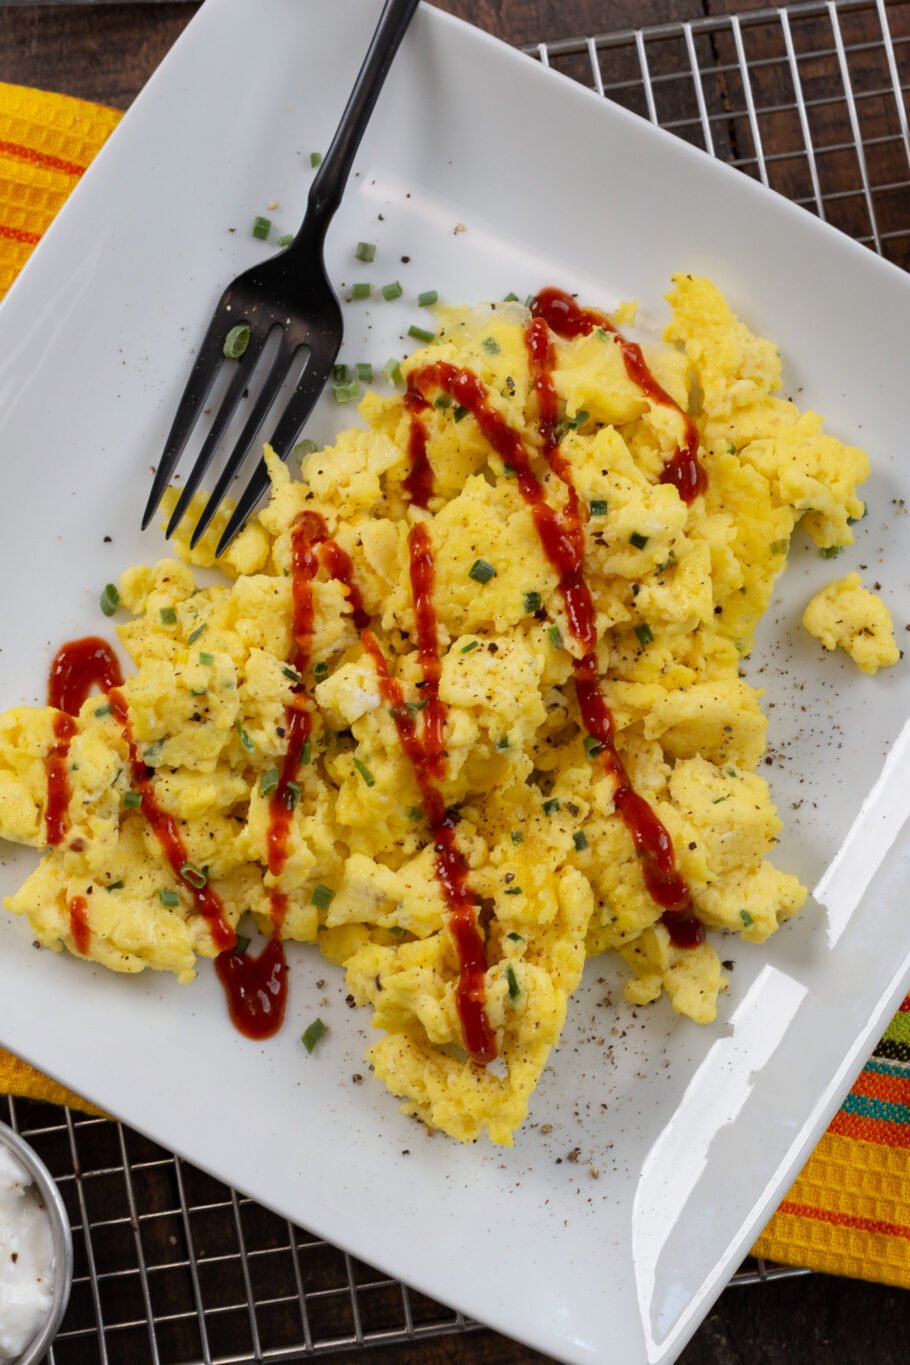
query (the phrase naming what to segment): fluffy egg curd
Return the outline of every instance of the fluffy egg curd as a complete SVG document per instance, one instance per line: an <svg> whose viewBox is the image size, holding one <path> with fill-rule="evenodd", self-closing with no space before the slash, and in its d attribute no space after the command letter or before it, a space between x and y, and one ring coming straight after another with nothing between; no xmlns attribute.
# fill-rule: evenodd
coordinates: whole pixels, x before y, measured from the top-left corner
<svg viewBox="0 0 910 1365"><path fill-rule="evenodd" d="M800 522L819 548L850 544L868 457L824 431L821 417L780 397L779 352L738 320L709 280L676 276L664 346L640 347L622 337L609 317L551 289L531 301L444 314L434 342L402 363L405 392L362 399L366 428L345 431L332 448L305 454L299 481L267 450L272 499L218 561L227 581L200 587L192 566L211 567L226 512L194 551L122 574L118 600L131 616L116 629L135 670L125 679L103 639L74 642L55 658L48 709L15 708L0 717L0 836L46 852L6 908L27 918L36 940L119 971L164 970L190 982L201 958L215 958L236 1022L260 1038L280 1024L286 986L285 941L312 942L345 970L348 990L382 1034L368 1051L374 1072L414 1115L458 1139L512 1144L589 955L615 950L628 966L627 999L641 1005L666 993L675 1011L710 1024L725 980L708 930L762 942L804 903L804 886L769 860L782 825L760 772L767 720L740 670ZM236 933L253 922L267 941L257 947Z"/></svg>

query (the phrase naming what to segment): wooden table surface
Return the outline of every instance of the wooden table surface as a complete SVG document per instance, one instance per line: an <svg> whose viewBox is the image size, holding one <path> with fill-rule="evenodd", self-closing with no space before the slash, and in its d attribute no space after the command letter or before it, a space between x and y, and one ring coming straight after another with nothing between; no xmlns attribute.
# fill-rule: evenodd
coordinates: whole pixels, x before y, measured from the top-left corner
<svg viewBox="0 0 910 1365"><path fill-rule="evenodd" d="M896 1289L816 1275L727 1290L680 1359L684 1365L802 1365L823 1361L828 1365L888 1365L905 1362L910 1297ZM0 79L63 92L126 109L199 6L180 0L134 0L130 3L19 3L0 0ZM516 44L764 7L767 0L591 0L438 0L440 6ZM484 1331L465 1336L444 1337L406 1346L370 1349L367 1359L375 1365L448 1365L473 1361L481 1365L525 1365L550 1359L493 1333ZM365 1355L359 1350L343 1350L330 1358L346 1365L361 1365Z"/></svg>

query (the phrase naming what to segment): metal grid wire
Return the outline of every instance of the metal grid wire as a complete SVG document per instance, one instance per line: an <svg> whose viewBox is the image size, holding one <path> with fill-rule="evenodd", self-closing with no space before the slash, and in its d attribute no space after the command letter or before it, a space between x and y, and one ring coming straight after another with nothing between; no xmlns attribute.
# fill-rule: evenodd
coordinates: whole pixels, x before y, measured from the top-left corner
<svg viewBox="0 0 910 1365"><path fill-rule="evenodd" d="M75 1279L71 1304L49 1360L54 1365L256 1365L376 1344L396 1345L435 1336L469 1332L477 1324L415 1292L260 1207L121 1124L31 1102L6 1100L0 1114L32 1143L58 1180L74 1229ZM910 268L910 135L905 100L910 74L910 0L832 0L540 44L529 54L760 180L905 268ZM740 1285L807 1273L750 1259L733 1280Z"/></svg>

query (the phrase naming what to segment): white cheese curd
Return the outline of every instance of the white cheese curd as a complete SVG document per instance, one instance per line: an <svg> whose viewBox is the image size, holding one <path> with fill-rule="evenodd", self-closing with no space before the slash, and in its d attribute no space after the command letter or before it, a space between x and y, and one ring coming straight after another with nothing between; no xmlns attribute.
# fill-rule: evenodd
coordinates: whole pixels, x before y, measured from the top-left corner
<svg viewBox="0 0 910 1365"><path fill-rule="evenodd" d="M55 1273L52 1231L48 1214L26 1168L0 1142L0 1361L16 1360L33 1341L51 1313Z"/></svg>

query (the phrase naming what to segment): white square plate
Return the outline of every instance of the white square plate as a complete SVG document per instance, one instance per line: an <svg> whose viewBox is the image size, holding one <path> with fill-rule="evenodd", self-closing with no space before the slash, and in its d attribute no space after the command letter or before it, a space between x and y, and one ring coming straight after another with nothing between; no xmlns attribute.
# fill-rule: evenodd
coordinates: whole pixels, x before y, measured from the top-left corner
<svg viewBox="0 0 910 1365"><path fill-rule="evenodd" d="M430 1138L375 1083L353 1084L369 1035L367 1015L345 1009L341 977L312 951L292 952L290 1017L280 1038L258 1046L232 1033L212 969L189 988L155 977L123 978L33 948L27 924L0 916L0 1033L3 1043L224 1180L414 1285L565 1361L668 1362L681 1350L831 1115L899 997L909 962L905 910L910 854L902 829L910 797L899 738L910 699L906 666L871 680L818 649L797 624L805 600L833 569L805 546L797 552L754 655L770 711L771 787L787 823L779 858L819 894L765 949L723 945L736 964L716 1028L700 1030L661 1007L628 1010L613 963L595 960L570 1008L570 1024L512 1152ZM910 521L891 502L910 495L906 458L906 357L910 280L864 250L757 185L470 28L425 8L408 35L381 99L327 249L333 279L402 280L404 299L348 305L343 359L382 362L402 352L420 289L466 303L557 283L609 308L622 298L642 298L644 327L658 328L671 271L708 273L751 325L779 341L787 361L786 390L821 408L834 432L871 450L870 513L836 573L862 564L882 586L901 634L910 616ZM2 453L2 706L42 702L49 654L65 639L99 630L98 589L128 564L163 554L161 533L138 534L139 517L194 346L224 282L270 249L249 236L253 215L270 212L279 233L298 225L310 180L309 151L327 147L378 7L374 0L209 0L76 190L0 310L0 449ZM4 847L0 891L9 893L34 859ZM327 440L351 412L323 402L308 433ZM299 1045L300 1030L318 1011L331 1032L312 1058ZM369 271L352 257L358 239L379 243Z"/></svg>

